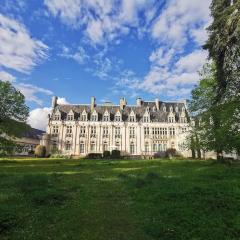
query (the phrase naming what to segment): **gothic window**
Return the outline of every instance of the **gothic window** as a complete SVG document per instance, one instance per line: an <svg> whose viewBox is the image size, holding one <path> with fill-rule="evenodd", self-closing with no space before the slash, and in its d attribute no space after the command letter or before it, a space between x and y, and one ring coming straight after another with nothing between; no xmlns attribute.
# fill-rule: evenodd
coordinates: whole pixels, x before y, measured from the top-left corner
<svg viewBox="0 0 240 240"><path fill-rule="evenodd" d="M105 142L103 144L103 151L108 151L108 144L109 143Z"/></svg>
<svg viewBox="0 0 240 240"><path fill-rule="evenodd" d="M106 122L110 121L110 116L108 112L109 111L105 111L104 115L103 116L103 121Z"/></svg>
<svg viewBox="0 0 240 240"><path fill-rule="evenodd" d="M91 137L96 137L96 126L91 126Z"/></svg>
<svg viewBox="0 0 240 240"><path fill-rule="evenodd" d="M107 130L109 130L107 126L104 126L103 129L103 137L108 137L108 135L109 131Z"/></svg>
<svg viewBox="0 0 240 240"><path fill-rule="evenodd" d="M179 110L177 105L175 108L175 112L178 112Z"/></svg>
<svg viewBox="0 0 240 240"><path fill-rule="evenodd" d="M86 113L82 113L80 120L83 121L87 121L87 114Z"/></svg>
<svg viewBox="0 0 240 240"><path fill-rule="evenodd" d="M80 136L85 136L86 131L86 127L84 126L80 126Z"/></svg>
<svg viewBox="0 0 240 240"><path fill-rule="evenodd" d="M129 116L129 122L135 122L136 121L134 112L132 111Z"/></svg>
<svg viewBox="0 0 240 240"><path fill-rule="evenodd" d="M59 114L55 114L53 118L53 120L59 121L60 119L60 115Z"/></svg>
<svg viewBox="0 0 240 240"><path fill-rule="evenodd" d="M115 121L118 122L122 121L121 120L121 116L116 115L115 117Z"/></svg>
<svg viewBox="0 0 240 240"><path fill-rule="evenodd" d="M173 123L175 122L175 117L171 116L168 117L168 122Z"/></svg>
<svg viewBox="0 0 240 240"><path fill-rule="evenodd" d="M150 117L148 116L143 116L143 122L148 123L146 122L150 122Z"/></svg>
<svg viewBox="0 0 240 240"><path fill-rule="evenodd" d="M69 121L73 121L74 119L74 115L72 114L68 114L67 117L68 122Z"/></svg>
<svg viewBox="0 0 240 240"><path fill-rule="evenodd" d="M96 111L92 113L91 117L91 121L95 121L94 122L98 121L98 116Z"/></svg>
<svg viewBox="0 0 240 240"><path fill-rule="evenodd" d="M182 123L186 123L187 121L186 117L180 117L180 122Z"/></svg>
<svg viewBox="0 0 240 240"><path fill-rule="evenodd" d="M170 112L173 112L173 108L174 107L170 106Z"/></svg>
<svg viewBox="0 0 240 240"><path fill-rule="evenodd" d="M116 150L120 150L120 143L118 142L117 141L115 145L116 149Z"/></svg>

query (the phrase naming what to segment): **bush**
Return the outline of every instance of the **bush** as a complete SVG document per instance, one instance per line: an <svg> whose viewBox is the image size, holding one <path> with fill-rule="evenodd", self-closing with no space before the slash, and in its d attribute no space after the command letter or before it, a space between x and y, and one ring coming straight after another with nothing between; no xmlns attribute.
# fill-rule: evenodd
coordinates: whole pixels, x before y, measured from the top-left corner
<svg viewBox="0 0 240 240"><path fill-rule="evenodd" d="M121 157L120 152L119 150L112 150L111 154L112 158L120 158Z"/></svg>
<svg viewBox="0 0 240 240"><path fill-rule="evenodd" d="M88 159L101 159L102 158L102 154L100 153L90 153L85 157Z"/></svg>
<svg viewBox="0 0 240 240"><path fill-rule="evenodd" d="M176 150L177 149L171 148L170 148L166 150L166 155L169 159L170 158L178 156L178 154Z"/></svg>
<svg viewBox="0 0 240 240"><path fill-rule="evenodd" d="M41 158L46 156L46 147L42 145L38 145L35 149L35 156L40 157Z"/></svg>
<svg viewBox="0 0 240 240"><path fill-rule="evenodd" d="M110 158L110 154L111 156L110 151L104 151L103 154L103 158Z"/></svg>

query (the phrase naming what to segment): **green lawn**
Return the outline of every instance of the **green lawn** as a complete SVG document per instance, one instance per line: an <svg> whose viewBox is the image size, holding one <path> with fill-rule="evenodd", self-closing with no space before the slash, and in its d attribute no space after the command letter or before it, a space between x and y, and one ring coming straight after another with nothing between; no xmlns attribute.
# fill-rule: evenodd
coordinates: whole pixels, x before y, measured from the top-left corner
<svg viewBox="0 0 240 240"><path fill-rule="evenodd" d="M49 239L108 240L177 239L185 240L190 239L196 240L203 239L221 240L240 239L240 164L229 165L219 164L209 161L159 160L64 160L38 159L26 161L0 161L0 239L25 239L44 240Z"/></svg>

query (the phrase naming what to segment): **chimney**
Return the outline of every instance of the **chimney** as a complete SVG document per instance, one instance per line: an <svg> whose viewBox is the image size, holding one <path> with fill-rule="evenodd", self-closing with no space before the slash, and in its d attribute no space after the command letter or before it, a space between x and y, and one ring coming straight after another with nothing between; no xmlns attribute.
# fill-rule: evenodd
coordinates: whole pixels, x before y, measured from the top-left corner
<svg viewBox="0 0 240 240"><path fill-rule="evenodd" d="M120 110L123 110L127 104L126 99L124 98L120 98Z"/></svg>
<svg viewBox="0 0 240 240"><path fill-rule="evenodd" d="M55 108L57 106L57 102L58 98L57 96L53 96L52 99L52 108Z"/></svg>
<svg viewBox="0 0 240 240"><path fill-rule="evenodd" d="M96 98L95 97L91 97L91 112L93 112L96 105Z"/></svg>
<svg viewBox="0 0 240 240"><path fill-rule="evenodd" d="M141 107L143 102L141 98L140 97L136 99L136 105L139 107Z"/></svg>
<svg viewBox="0 0 240 240"><path fill-rule="evenodd" d="M159 110L160 108L159 98L156 98L155 101L156 109Z"/></svg>

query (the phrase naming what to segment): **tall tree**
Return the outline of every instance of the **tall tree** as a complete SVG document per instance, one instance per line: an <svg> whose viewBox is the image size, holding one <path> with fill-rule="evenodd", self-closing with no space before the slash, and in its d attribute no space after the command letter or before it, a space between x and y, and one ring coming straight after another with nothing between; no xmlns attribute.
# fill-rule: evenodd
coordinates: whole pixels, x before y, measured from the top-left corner
<svg viewBox="0 0 240 240"><path fill-rule="evenodd" d="M227 101L232 99L239 95L240 89L240 0L213 0L210 8L213 19L212 24L208 27L209 36L208 40L204 47L206 49L209 51L209 56L216 64L216 77L218 85L217 86L217 95L215 101L218 103L222 101Z"/></svg>
<svg viewBox="0 0 240 240"><path fill-rule="evenodd" d="M4 82L0 80L0 137L0 154L11 152L13 150L14 146L13 138L17 137L21 137L23 132L27 130L30 127L26 124L26 120L28 116L29 110L25 104L25 100L24 96L21 92L17 90L8 82Z"/></svg>

